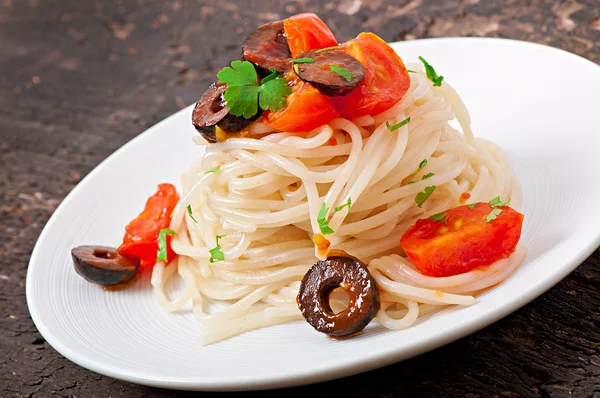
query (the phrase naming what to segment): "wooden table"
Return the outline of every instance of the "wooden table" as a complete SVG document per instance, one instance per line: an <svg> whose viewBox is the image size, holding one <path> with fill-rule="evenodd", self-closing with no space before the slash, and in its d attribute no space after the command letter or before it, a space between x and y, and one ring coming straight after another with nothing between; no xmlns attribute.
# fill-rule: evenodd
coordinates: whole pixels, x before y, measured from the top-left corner
<svg viewBox="0 0 600 398"><path fill-rule="evenodd" d="M552 45L600 62L600 4L598 0L556 1L419 0L388 2L379 0L303 1L154 1L0 0L0 248L0 397L172 397L193 395L137 386L92 373L63 358L46 343L31 322L26 303L24 287L27 264L33 246L45 222L66 194L93 168L121 145L168 115L195 101L222 66L240 56L240 40L260 23L303 11L318 12L342 42L368 29L390 41L442 36L484 36L514 38ZM318 394L324 387L333 388L342 396L380 397L403 396L502 396L600 397L600 251L596 251L583 265L550 291L510 316L462 340L404 362L347 379L285 391L268 392L263 395L277 397L290 393ZM589 99L598 101L599 92Z"/></svg>

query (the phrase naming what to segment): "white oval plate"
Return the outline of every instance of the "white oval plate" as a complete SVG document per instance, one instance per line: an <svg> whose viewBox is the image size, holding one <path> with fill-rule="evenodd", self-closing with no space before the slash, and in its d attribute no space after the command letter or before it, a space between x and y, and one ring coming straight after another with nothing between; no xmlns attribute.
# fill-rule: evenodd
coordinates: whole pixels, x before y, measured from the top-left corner
<svg viewBox="0 0 600 398"><path fill-rule="evenodd" d="M203 152L190 141L196 133L190 123L191 106L152 127L114 153L86 177L60 205L41 234L32 255L27 275L26 292L31 316L44 338L65 357L92 371L136 383L176 389L225 390L273 388L311 383L351 375L393 363L435 348L483 328L527 303L561 280L597 248L600 242L600 186L597 182L597 172L600 168L600 133L597 95L600 91L600 66L573 54L540 45L497 39L464 38L419 40L392 44L406 62L414 62L421 54L458 90L471 112L475 134L492 140L505 149L523 186L523 211L526 215L523 239L529 251L524 265L506 281L478 298L476 305L465 308L451 308L427 318L406 330L392 332L372 323L361 336L334 342L301 321L250 332L204 348L197 343L198 323L190 313L167 314L157 305L147 276L123 291L107 292L76 275L70 257L70 248L82 244L118 245L127 222L137 214L158 183L168 181L177 184L182 171Z"/></svg>

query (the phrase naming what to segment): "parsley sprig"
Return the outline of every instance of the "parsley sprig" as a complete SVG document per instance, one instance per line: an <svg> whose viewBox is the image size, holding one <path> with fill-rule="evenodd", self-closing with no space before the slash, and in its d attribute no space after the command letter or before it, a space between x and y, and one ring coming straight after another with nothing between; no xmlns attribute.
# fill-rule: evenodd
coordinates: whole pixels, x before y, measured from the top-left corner
<svg viewBox="0 0 600 398"><path fill-rule="evenodd" d="M158 238L158 252L156 261L162 261L169 262L168 256L167 243L167 237L169 234L172 238L175 234L174 230L168 228L164 228L159 231Z"/></svg>
<svg viewBox="0 0 600 398"><path fill-rule="evenodd" d="M441 86L442 82L444 78L443 76L438 76L438 75L435 70L423 57L419 56L418 58L424 65L427 77L433 82L433 86L436 87Z"/></svg>
<svg viewBox="0 0 600 398"><path fill-rule="evenodd" d="M251 62L236 60L231 63L231 67L225 67L216 74L220 82L228 85L224 95L226 102L231 114L249 119L256 115L258 111L258 106L264 110L278 111L284 107L286 103L285 97L292 92L285 79L281 78L274 72L262 79L262 81L259 85L257 73L254 66Z"/></svg>
<svg viewBox="0 0 600 398"><path fill-rule="evenodd" d="M210 263L212 263L225 260L219 240L225 237L227 235L217 235L216 238L216 247L208 251L211 253Z"/></svg>

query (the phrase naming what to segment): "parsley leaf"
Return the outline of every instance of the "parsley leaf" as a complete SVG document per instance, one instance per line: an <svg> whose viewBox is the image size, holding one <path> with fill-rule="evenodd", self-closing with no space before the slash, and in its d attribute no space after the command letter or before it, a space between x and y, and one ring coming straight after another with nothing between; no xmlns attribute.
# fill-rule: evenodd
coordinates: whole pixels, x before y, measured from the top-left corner
<svg viewBox="0 0 600 398"><path fill-rule="evenodd" d="M441 222L447 215L447 212L443 212L436 214L430 217L430 219L437 222Z"/></svg>
<svg viewBox="0 0 600 398"><path fill-rule="evenodd" d="M502 209L495 207L494 207L490 213L485 217L485 222L489 222L497 218L498 215L502 213Z"/></svg>
<svg viewBox="0 0 600 398"><path fill-rule="evenodd" d="M389 121L386 121L386 126L390 132L392 132L396 130L409 123L411 119L410 117L409 117L394 125L390 125Z"/></svg>
<svg viewBox="0 0 600 398"><path fill-rule="evenodd" d="M406 184L408 185L410 184L414 184L417 182L415 181L410 181Z"/></svg>
<svg viewBox="0 0 600 398"><path fill-rule="evenodd" d="M307 57L305 58L300 58L292 59L291 62L295 64L309 63L313 63L315 62L313 58Z"/></svg>
<svg viewBox="0 0 600 398"><path fill-rule="evenodd" d="M190 204L189 206L188 204L187 209L188 214L193 221L197 224L198 224L198 222L194 217L192 212L192 208Z"/></svg>
<svg viewBox="0 0 600 398"><path fill-rule="evenodd" d="M207 171L205 172L208 173L213 173L219 170L220 169L220 165L219 165L215 167L210 169Z"/></svg>
<svg viewBox="0 0 600 398"><path fill-rule="evenodd" d="M413 70L407 69L407 72L412 73L417 73L417 72Z"/></svg>
<svg viewBox="0 0 600 398"><path fill-rule="evenodd" d="M477 202L467 205L468 208L472 210L480 203L478 202Z"/></svg>
<svg viewBox="0 0 600 398"><path fill-rule="evenodd" d="M158 252L156 261L163 261L168 262L167 239L167 235L171 235L173 237L176 232L168 228L164 228L159 231L158 238Z"/></svg>
<svg viewBox="0 0 600 398"><path fill-rule="evenodd" d="M335 208L336 213L337 212L341 211L344 207L348 207L348 209L349 211L352 204L352 201L350 197L349 197L346 203Z"/></svg>
<svg viewBox="0 0 600 398"><path fill-rule="evenodd" d="M434 176L436 174L432 173L429 173L425 174L422 178L422 180L425 180Z"/></svg>
<svg viewBox="0 0 600 398"><path fill-rule="evenodd" d="M317 221L322 234L324 235L333 234L334 232L329 226L327 219L326 220L327 213L329 209L327 208L325 203L323 202L321 206L320 210L318 214Z"/></svg>
<svg viewBox="0 0 600 398"><path fill-rule="evenodd" d="M444 78L443 76L438 76L435 70L423 57L419 56L419 59L424 65L427 77L433 82L433 86L435 87L437 86L441 86L442 82Z"/></svg>
<svg viewBox="0 0 600 398"><path fill-rule="evenodd" d="M510 201L511 200L510 198L504 201L501 201L500 196L498 196L489 201L490 206L492 207L503 206L507 205Z"/></svg>
<svg viewBox="0 0 600 398"><path fill-rule="evenodd" d="M216 238L216 247L210 250L209 251L211 255L211 257L209 261L212 263L225 260L219 241L222 238L226 236L227 235L217 235Z"/></svg>
<svg viewBox="0 0 600 398"><path fill-rule="evenodd" d="M315 51L315 54L318 54L322 52L333 50L341 49L341 46L339 45L335 46L333 46L320 49Z"/></svg>
<svg viewBox="0 0 600 398"><path fill-rule="evenodd" d="M427 161L429 160L425 159L421 161L418 167L420 168L418 169L421 169L425 167L425 165L429 162Z"/></svg>
<svg viewBox="0 0 600 398"><path fill-rule="evenodd" d="M283 108L286 102L284 98L292 92L285 79L278 77L277 71L271 71L271 73L262 80L262 84L259 84L257 74L254 65L247 61L241 61L237 60L232 62L230 67L225 67L216 74L220 82L227 84L227 88L223 97L227 102L227 106L232 114L236 116L242 116L247 119L253 117L258 111L258 105L264 110L276 111Z"/></svg>
<svg viewBox="0 0 600 398"><path fill-rule="evenodd" d="M344 78L347 81L351 81L354 76L354 75L347 70L339 66L333 64L331 65L330 66L330 70Z"/></svg>
<svg viewBox="0 0 600 398"><path fill-rule="evenodd" d="M434 191L436 188L435 184L431 186L425 187L424 191L417 194L415 198L415 202L416 202L418 207L421 208L423 204L429 197Z"/></svg>

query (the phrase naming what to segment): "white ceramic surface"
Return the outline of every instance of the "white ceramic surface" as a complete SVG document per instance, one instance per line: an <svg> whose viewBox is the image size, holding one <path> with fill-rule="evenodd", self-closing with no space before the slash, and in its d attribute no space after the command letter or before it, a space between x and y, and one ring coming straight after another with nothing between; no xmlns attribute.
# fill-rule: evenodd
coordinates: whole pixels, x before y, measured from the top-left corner
<svg viewBox="0 0 600 398"><path fill-rule="evenodd" d="M561 280L597 248L600 242L600 184L596 183L600 164L600 127L597 95L600 91L600 66L564 51L533 44L497 39L462 38L420 40L393 44L405 62L413 62L422 54L462 96L471 113L475 135L494 140L507 151L523 187L523 211L526 215L523 238L529 250L525 263L510 279L478 298L474 307L452 308L426 318L407 330L391 332L372 323L361 336L334 342L301 321L247 333L207 347L197 344L198 323L190 313L168 315L158 306L146 277L124 291L106 292L76 275L71 262L70 248L82 244L118 245L126 222L137 213L160 181L178 183L180 174L202 151L190 142L195 133L190 122L191 106L154 126L121 148L94 170L65 198L42 232L31 257L26 286L28 304L34 322L46 340L65 357L93 371L132 382L169 388L218 390L275 388L322 381L370 370L425 352L478 330L526 304Z"/></svg>

